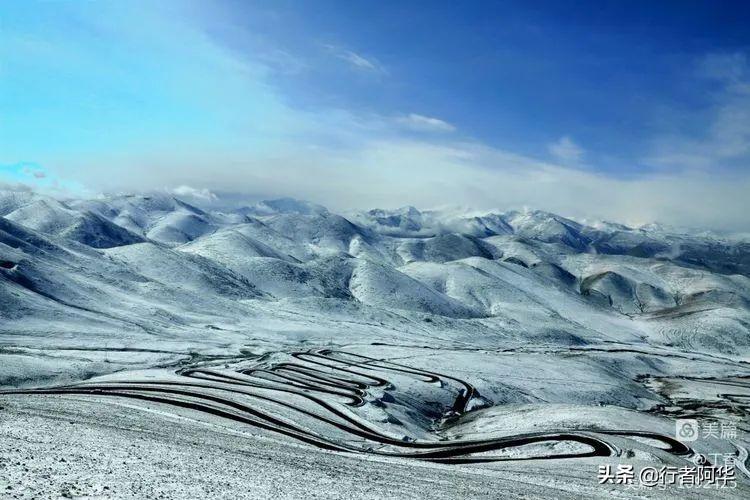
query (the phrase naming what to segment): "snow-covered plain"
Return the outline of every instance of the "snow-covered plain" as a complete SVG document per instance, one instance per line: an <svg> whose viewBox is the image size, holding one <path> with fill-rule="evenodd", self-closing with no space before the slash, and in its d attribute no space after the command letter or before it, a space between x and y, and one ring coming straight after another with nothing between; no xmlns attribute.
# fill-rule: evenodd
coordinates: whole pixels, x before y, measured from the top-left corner
<svg viewBox="0 0 750 500"><path fill-rule="evenodd" d="M69 496L200 498L337 497L394 498L518 497L747 496L748 405L750 393L750 240L651 225L636 229L614 223L585 224L540 211L471 214L402 208L338 215L316 204L283 199L222 211L200 208L161 193L62 201L31 193L0 192L0 387L0 495L23 498ZM597 482L597 467L607 463L680 467L719 454L737 459L735 489L638 489ZM693 418L737 429L736 435L675 442L675 418Z"/></svg>

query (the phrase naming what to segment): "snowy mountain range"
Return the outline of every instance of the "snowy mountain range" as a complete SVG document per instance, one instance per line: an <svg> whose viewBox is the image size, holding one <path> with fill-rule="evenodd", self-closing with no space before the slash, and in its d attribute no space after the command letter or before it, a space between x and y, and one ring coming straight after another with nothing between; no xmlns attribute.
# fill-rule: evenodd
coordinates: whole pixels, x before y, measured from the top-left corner
<svg viewBox="0 0 750 500"><path fill-rule="evenodd" d="M403 208L396 210L373 210L341 216L315 204L286 199L267 201L228 211L205 210L164 194L118 196L91 200L61 201L30 192L3 192L0 197L0 331L21 338L61 342L96 338L108 345L157 338L199 346L234 343L241 331L283 328L325 334L327 320L341 328L341 316L363 325L362 337L371 328L392 331L422 329L429 324L433 335L471 336L474 344L498 339L584 345L596 341L623 342L645 339L653 343L737 356L750 353L750 242L701 234L678 233L655 226L633 228L613 223L589 226L540 210L471 215Z"/></svg>

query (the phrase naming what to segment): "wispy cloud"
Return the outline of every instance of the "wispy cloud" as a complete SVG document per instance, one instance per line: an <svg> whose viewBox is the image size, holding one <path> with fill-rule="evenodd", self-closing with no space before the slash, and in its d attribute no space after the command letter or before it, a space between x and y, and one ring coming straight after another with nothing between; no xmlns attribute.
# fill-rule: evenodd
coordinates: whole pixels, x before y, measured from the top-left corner
<svg viewBox="0 0 750 500"><path fill-rule="evenodd" d="M43 166L33 162L20 162L13 164L0 164L0 190L34 190L62 198L88 196L92 194L78 179L72 180L68 178L61 177Z"/></svg>
<svg viewBox="0 0 750 500"><path fill-rule="evenodd" d="M24 174L29 175L35 178L36 179L43 179L47 177L47 173L41 169L37 169L28 167L24 167L23 172Z"/></svg>
<svg viewBox="0 0 750 500"><path fill-rule="evenodd" d="M324 44L323 47L331 54L335 57L347 63L355 69L380 74L386 74L387 72L383 65L382 65L374 58L364 56L351 50L339 46L328 44Z"/></svg>
<svg viewBox="0 0 750 500"><path fill-rule="evenodd" d="M713 104L704 120L706 124L705 128L698 132L685 133L678 130L658 136L654 142L654 151L644 162L661 167L703 169L730 168L738 166L746 169L750 164L750 64L745 53L732 53L730 54L712 54L699 61L697 74L700 78L709 79L720 86L712 95Z"/></svg>
<svg viewBox="0 0 750 500"><path fill-rule="evenodd" d="M256 58L259 62L265 65L269 68L278 73L286 75L297 75L309 69L308 63L302 59L284 50L272 48L264 51L258 51Z"/></svg>
<svg viewBox="0 0 750 500"><path fill-rule="evenodd" d="M749 66L747 55L741 52L734 52L732 53L717 53L709 54L698 61L697 70L698 76L728 82L737 82L747 78Z"/></svg>
<svg viewBox="0 0 750 500"><path fill-rule="evenodd" d="M565 164L576 164L580 162L584 155L585 151L568 136L564 136L549 145L548 149L551 155L558 161Z"/></svg>
<svg viewBox="0 0 750 500"><path fill-rule="evenodd" d="M456 127L446 121L436 118L413 113L396 118L398 123L407 128L418 131L429 132L451 132L456 130Z"/></svg>

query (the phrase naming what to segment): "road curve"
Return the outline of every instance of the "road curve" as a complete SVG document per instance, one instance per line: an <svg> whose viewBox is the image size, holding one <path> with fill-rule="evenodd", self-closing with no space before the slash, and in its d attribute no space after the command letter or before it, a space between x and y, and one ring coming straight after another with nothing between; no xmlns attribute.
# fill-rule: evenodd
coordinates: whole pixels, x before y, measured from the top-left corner
<svg viewBox="0 0 750 500"><path fill-rule="evenodd" d="M678 456L689 457L694 453L689 447L671 437L643 431L587 429L525 433L475 440L399 439L353 413L367 402L371 390L394 391L394 383L383 376L390 373L428 384L437 384L454 395L452 405L443 409L446 416L466 413L472 399L479 395L473 385L456 377L345 351L314 350L291 353L292 361L234 370L218 370L202 367L184 368L175 372L181 377L162 380L93 381L56 387L2 391L0 394L32 395L69 394L124 398L169 405L219 417L277 433L325 450L352 453L361 453L446 463L473 463L497 461L542 459L553 460L588 457L605 457L622 453L607 437L645 437L663 442L667 447L658 449ZM541 443L552 444L561 442L582 444L587 449L555 453L526 453L509 456L501 454L527 445Z"/></svg>

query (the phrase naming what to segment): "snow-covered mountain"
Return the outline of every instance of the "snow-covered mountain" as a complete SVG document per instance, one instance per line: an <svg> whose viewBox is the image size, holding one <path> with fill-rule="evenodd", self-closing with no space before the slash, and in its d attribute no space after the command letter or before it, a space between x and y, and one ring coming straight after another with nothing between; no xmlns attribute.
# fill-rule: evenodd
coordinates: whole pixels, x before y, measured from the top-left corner
<svg viewBox="0 0 750 500"><path fill-rule="evenodd" d="M415 328L426 323L441 324L441 329L549 342L585 343L604 338L614 342L637 339L734 355L750 353L750 241L699 234L679 233L654 226L634 228L614 223L587 225L543 211L470 214L415 209L375 210L340 216L319 205L287 199L266 201L227 212L203 209L163 194L137 195L63 202L31 193L0 193L0 331L52 337L71 331L88 331L122 340L123 334L198 338L216 335L217 328L242 331L250 317L273 321L281 309L325 316L347 314L360 321L375 321L386 329Z"/></svg>

